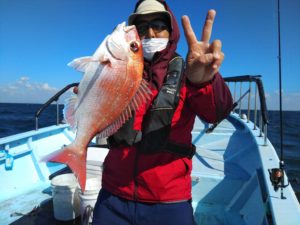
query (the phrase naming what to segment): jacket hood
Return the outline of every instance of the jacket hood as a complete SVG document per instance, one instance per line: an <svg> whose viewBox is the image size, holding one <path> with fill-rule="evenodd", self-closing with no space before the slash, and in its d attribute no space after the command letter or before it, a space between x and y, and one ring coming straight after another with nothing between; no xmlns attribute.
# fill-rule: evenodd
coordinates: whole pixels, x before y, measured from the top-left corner
<svg viewBox="0 0 300 225"><path fill-rule="evenodd" d="M143 72L144 79L146 79L150 84L153 88L160 89L163 83L167 70L169 61L174 57L177 47L178 42L180 37L179 28L177 21L173 13L166 2L161 0L158 2L161 2L167 11L171 16L171 20L172 28L170 31L169 41L166 48L160 52L155 53L155 54L151 62L149 62L145 60L144 63L144 74ZM137 7L140 2L138 2L135 8L137 8Z"/></svg>

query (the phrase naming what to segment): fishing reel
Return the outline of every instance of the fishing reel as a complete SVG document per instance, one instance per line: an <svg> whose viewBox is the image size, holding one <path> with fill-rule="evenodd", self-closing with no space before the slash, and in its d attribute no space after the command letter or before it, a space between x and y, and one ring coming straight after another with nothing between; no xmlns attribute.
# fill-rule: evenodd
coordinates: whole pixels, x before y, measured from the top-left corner
<svg viewBox="0 0 300 225"><path fill-rule="evenodd" d="M279 166L279 168L275 168L269 169L270 180L276 192L281 188L281 199L286 199L283 195L283 188L286 188L289 184L289 180L287 184L285 184L284 177L284 162L282 161L280 161Z"/></svg>

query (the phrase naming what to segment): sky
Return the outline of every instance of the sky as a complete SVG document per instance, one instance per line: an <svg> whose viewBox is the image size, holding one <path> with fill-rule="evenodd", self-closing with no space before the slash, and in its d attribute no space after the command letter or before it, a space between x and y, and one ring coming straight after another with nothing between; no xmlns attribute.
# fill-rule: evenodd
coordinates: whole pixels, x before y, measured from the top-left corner
<svg viewBox="0 0 300 225"><path fill-rule="evenodd" d="M105 36L109 34L117 24L127 20L134 8L136 0L115 0L111 1L97 0L0 0L0 102L29 103L42 103L68 84L81 81L82 75L66 65L77 57L92 55ZM187 46L180 21L181 15L189 15L196 36L200 38L204 21L208 10L213 8L217 11L211 40L220 39L222 43L222 49L225 54L225 59L220 70L223 77L238 75L262 75L268 107L271 111L279 109L278 47L277 12L277 0L169 0L168 3L180 24L181 36L177 51L185 58L187 51ZM300 110L300 74L299 70L300 62L300 0L281 0L281 45L283 110Z"/></svg>

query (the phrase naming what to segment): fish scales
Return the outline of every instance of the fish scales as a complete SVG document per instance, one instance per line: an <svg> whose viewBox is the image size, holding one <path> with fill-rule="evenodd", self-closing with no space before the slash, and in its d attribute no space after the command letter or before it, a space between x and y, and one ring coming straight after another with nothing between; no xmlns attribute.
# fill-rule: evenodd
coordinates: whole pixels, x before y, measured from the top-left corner
<svg viewBox="0 0 300 225"><path fill-rule="evenodd" d="M47 157L46 160L64 163L68 165L77 177L82 190L85 191L86 171L86 165L87 147L91 140L98 134L102 137L109 136L115 132L133 115L132 111L136 110L150 98L151 92L146 82L142 80L143 68L143 58L141 42L137 33L135 26L127 26L123 23L118 25L114 31L110 35L105 38L96 51L91 57L83 57L72 61L69 65L84 73L83 78L78 87L78 93L77 97L71 97L64 110L65 119L76 132L76 138L72 143L61 150Z"/></svg>

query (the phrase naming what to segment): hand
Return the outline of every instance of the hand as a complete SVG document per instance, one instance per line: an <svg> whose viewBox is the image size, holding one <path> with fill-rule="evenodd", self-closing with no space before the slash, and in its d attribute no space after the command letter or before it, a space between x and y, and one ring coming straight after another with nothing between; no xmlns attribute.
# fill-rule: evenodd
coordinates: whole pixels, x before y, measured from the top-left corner
<svg viewBox="0 0 300 225"><path fill-rule="evenodd" d="M73 89L73 93L76 94L78 94L78 86L75 86Z"/></svg>
<svg viewBox="0 0 300 225"><path fill-rule="evenodd" d="M224 54L221 50L222 44L220 40L216 40L211 43L209 43L212 31L213 24L216 13L216 10L209 10L207 14L206 20L203 29L202 34L201 41L198 41L196 36L191 26L188 16L182 16L182 23L184 31L188 46L188 53L186 59L186 71L187 77L192 83L199 84L212 80L214 76L218 71L224 58Z"/></svg>

